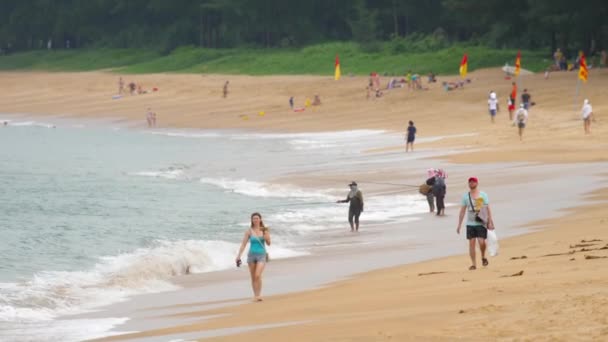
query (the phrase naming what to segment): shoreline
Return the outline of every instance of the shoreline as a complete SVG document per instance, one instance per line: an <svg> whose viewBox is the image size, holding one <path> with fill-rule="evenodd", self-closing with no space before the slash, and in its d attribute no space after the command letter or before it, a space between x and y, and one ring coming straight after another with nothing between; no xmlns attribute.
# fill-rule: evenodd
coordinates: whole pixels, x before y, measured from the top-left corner
<svg viewBox="0 0 608 342"><path fill-rule="evenodd" d="M69 73L54 74L34 73L29 80L48 82L52 80L74 82L77 86L57 90L48 83L40 99L26 103L28 91L15 92L20 86L8 89L6 83L1 98L15 96L16 100L12 108L30 109L23 112L38 112L50 106L55 112L49 114L70 120L74 117L64 113L83 113L76 116L81 119L100 119L114 112L128 128L139 130L140 107L147 105L144 100L151 99L161 108L173 108L181 113L163 124L162 129L224 129L260 133L303 133L337 131L352 129L382 130L387 134L394 134L407 118L401 111L407 107L407 114L416 121L423 138L450 135L455 137L416 144L418 153L414 155L415 160L425 150L451 150L448 154L441 156L429 156L417 161L419 174L428 166L450 164L450 179L459 179L473 173L491 180L493 168L505 168L504 174L487 183L489 188L496 187L505 193L526 193L526 182L540 182L555 171L559 174L553 184L541 189L550 193L569 184L558 179L570 179L575 175L579 177L595 173L590 169L579 174L577 167L592 169L597 165L604 165L608 158L604 151L608 144L605 138L607 127L599 117L591 136L582 136L582 128L574 121L572 111L564 108L553 92L563 92L565 75L557 75L556 83L544 83L540 75L531 76L527 81L531 89L550 88L546 93L534 93L540 104L533 112L534 118L523 143L517 142L511 128L504 123L504 111L495 126L486 123L487 115L483 116L483 122L476 119L479 114L472 103L482 102L488 87L500 82L499 94L506 94L506 83L491 70L474 72L474 85L462 92L444 93L438 89L425 92L412 92L400 90L379 101L363 101L359 87L364 78L352 78L336 87L334 82L320 77L271 77L265 78L230 76L245 84L234 93L248 93L242 104L227 104L216 99L193 100L196 93L188 88L199 82L191 75L142 75L143 80L163 79L175 88L169 93L157 98L144 96L131 98L120 107L110 101L99 99L110 78L102 73L88 73L84 75L95 79L89 86L77 77L83 74ZM296 300L314 293L328 291L334 294L310 301L310 305L337 305L342 299L330 289L345 286L343 281L365 285L370 275L366 273L349 280L342 280L317 290L303 289L287 296L279 295L268 300L272 312L277 314L277 321L304 322L309 323L285 327L276 327L270 330L249 331L256 336L263 336L272 341L277 331L299 331L317 341L324 335L316 335L306 328L326 319L315 310L309 312L311 320L284 312L279 315L280 307L274 305L292 295L297 298L287 307L310 308L307 301ZM387 154L387 158L376 169L363 173L366 181L411 179L415 175L406 167L415 168L408 158L393 158L392 153L398 156L401 147L394 145L364 151L370 155ZM322 89L324 104L318 111L299 115L282 116L284 104L276 98L276 94L263 95L264 91L273 93L278 88L285 88L279 92L281 99L294 91L309 94ZM361 178L361 173L344 167L317 175L314 168L300 172L290 173L273 181L299 184L313 188L336 182L326 175L339 174L346 179ZM197 329L225 326L240 327L251 325L246 317L239 320L234 308L222 308L193 314L194 319L216 312L228 312L233 315L210 320L208 325L198 325ZM525 199L528 204L523 212L513 197L505 213L528 216L534 205L549 200L557 200L564 209L566 200L546 194ZM599 76L594 79L594 109L601 113L602 108L608 108L598 91L607 81ZM546 171L527 173L519 180L508 173L508 168L537 167L540 171L544 166ZM220 91L209 86L225 76L209 77L203 88L211 97ZM257 108L266 106L261 103L269 103L272 110L265 112L265 116L255 116ZM340 340L339 327L330 325L323 328L327 334L338 334L336 338ZM248 120L242 120L238 113L242 111L254 113ZM377 311L389 315L398 311L377 307ZM349 293L362 296L362 303L371 297L353 290ZM420 263L397 267L419 269ZM83 88L90 93L83 99L78 96ZM352 338L371 333L360 329ZM185 325L174 331L182 333L191 328ZM455 265L454 261L427 260L423 264L443 261ZM423 336L443 339L446 335L427 335ZM385 284L375 283L375 289L384 289ZM199 108L209 109L207 113L195 113ZM238 308L247 311L251 308L246 305ZM141 333L152 338L153 332ZM591 202L585 208L595 208ZM170 321L167 315L159 319ZM382 186L377 186L376 191L381 192ZM459 272L454 268L447 273ZM449 193L456 194L452 187ZM336 311L337 317L344 314ZM510 245L511 238L504 243ZM446 276L438 273L437 278ZM588 183L585 189L592 189ZM455 145L464 147L454 149ZM383 263L378 261L380 269ZM239 278L239 282L247 282ZM537 234L533 232L524 235Z"/></svg>

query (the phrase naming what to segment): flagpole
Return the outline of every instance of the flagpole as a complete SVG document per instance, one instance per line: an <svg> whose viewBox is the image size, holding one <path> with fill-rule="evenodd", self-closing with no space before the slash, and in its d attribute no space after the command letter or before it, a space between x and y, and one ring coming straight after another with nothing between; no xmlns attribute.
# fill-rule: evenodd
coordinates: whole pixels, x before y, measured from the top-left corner
<svg viewBox="0 0 608 342"><path fill-rule="evenodd" d="M577 110L577 104L579 93L581 81L580 78L577 80L576 93L575 91L574 104L574 112L578 111Z"/></svg>

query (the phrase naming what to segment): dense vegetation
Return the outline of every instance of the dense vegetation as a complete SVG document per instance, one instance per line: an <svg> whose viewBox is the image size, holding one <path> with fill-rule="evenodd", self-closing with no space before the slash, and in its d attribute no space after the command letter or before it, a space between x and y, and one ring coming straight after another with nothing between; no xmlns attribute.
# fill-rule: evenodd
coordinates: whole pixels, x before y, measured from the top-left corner
<svg viewBox="0 0 608 342"><path fill-rule="evenodd" d="M122 73L153 73L157 72L216 73L261 75L276 74L300 74L333 75L334 59L336 52L340 55L343 73L363 75L375 70L381 74L404 75L409 70L420 73L457 74L461 56L466 51L470 57L469 62L470 71L481 67L499 66L507 62L513 65L517 51L510 49L493 49L476 46L457 45L431 52L400 53L398 48L390 42L381 44L381 50L377 52L363 52L358 44L345 42L312 45L304 48L262 49L235 48L231 49L215 49L192 47L179 47L166 56L154 51L137 49L77 49L49 51L31 51L0 57L0 70L28 69L81 71L113 68ZM523 68L536 71L543 70L550 62L543 52L523 51Z"/></svg>
<svg viewBox="0 0 608 342"><path fill-rule="evenodd" d="M22 0L18 1L0 1L0 47L10 52L46 48L50 39L54 48L106 47L111 48L147 48L165 54L181 46L195 46L211 48L300 47L332 41L357 41L365 51L376 52L382 49L378 41L396 40L397 44L403 39L416 35L426 38L421 51L410 51L406 41L402 43L403 52L425 52L431 49L440 49L457 42L468 42L495 48L546 49L546 53L558 47L571 51L583 49L589 53L608 47L608 0L589 0L578 2L567 0L338 0L56 0Z"/></svg>

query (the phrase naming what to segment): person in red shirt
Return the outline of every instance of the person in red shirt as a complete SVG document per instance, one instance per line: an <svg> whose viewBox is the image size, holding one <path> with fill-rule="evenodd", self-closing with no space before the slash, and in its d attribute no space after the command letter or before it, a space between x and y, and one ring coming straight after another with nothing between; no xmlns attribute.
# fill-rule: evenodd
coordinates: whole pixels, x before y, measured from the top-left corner
<svg viewBox="0 0 608 342"><path fill-rule="evenodd" d="M511 94L510 96L513 103L514 106L515 104L515 100L517 96L517 86L516 82L512 82L512 89Z"/></svg>

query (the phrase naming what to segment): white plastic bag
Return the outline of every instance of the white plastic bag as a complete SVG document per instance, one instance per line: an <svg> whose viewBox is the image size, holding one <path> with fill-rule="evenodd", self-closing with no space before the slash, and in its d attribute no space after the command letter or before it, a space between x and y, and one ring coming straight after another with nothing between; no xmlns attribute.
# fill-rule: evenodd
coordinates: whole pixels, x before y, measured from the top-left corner
<svg viewBox="0 0 608 342"><path fill-rule="evenodd" d="M490 256L494 257L494 256L498 255L499 247L498 239L495 230L488 230L487 233L487 243L488 249Z"/></svg>

